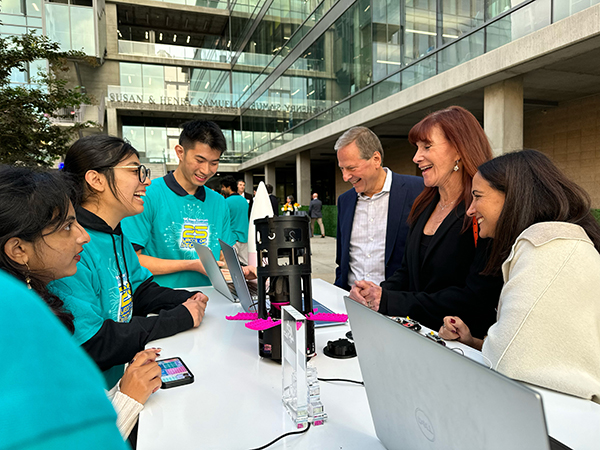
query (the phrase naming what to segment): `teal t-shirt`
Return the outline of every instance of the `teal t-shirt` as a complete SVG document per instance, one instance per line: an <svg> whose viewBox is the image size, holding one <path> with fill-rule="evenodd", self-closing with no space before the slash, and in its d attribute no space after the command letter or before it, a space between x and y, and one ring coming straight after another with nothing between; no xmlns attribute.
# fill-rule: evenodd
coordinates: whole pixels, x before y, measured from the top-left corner
<svg viewBox="0 0 600 450"><path fill-rule="evenodd" d="M219 238L231 245L236 243L231 232L229 209L223 197L210 189L201 187L196 195L189 195L176 182L172 173L153 181L146 191L143 213L123 220L122 224L124 233L133 243L143 247L142 253L157 258L173 260L182 260L199 259L192 243L197 242L210 248L218 261L220 254ZM177 288L201 286L211 286L210 280L203 274L192 271L183 271L175 273L162 275L155 275L154 280L159 284L166 287ZM164 179L169 179L169 186ZM177 189L177 193L172 188Z"/></svg>
<svg viewBox="0 0 600 450"><path fill-rule="evenodd" d="M116 322L130 322L133 310L133 294L140 285L153 275L139 264L139 260L129 240L121 234L110 234L85 227L90 236L90 242L84 245L75 275L57 280L49 284L49 289L62 299L75 318L75 329L74 338L79 345L85 343L99 331L105 320L110 319ZM112 387L123 374L123 365L118 365L104 372L108 387Z"/></svg>
<svg viewBox="0 0 600 450"><path fill-rule="evenodd" d="M22 283L0 270L0 287L3 309L0 319L0 341L5 352L5 363L0 375L0 449L38 450L67 450L76 449L97 450L114 449L125 450L128 446L124 443L116 426L116 414L104 391L104 381L96 366L82 349L78 347L66 329L42 300Z"/></svg>
<svg viewBox="0 0 600 450"><path fill-rule="evenodd" d="M226 198L226 201L230 211L231 221L231 229L236 242L247 243L248 241L248 235L249 223L248 212L249 206L247 200L239 194L233 194Z"/></svg>

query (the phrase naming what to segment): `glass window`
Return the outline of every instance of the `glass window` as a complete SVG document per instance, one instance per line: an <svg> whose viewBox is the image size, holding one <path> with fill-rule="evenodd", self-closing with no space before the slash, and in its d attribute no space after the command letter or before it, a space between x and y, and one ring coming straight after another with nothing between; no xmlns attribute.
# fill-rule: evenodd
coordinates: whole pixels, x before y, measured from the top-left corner
<svg viewBox="0 0 600 450"><path fill-rule="evenodd" d="M4 25L26 25L26 17L21 15L4 14L0 14L0 20L3 24ZM3 4L1 3L0 3L1 6ZM0 29L1 31L1 27L0 25Z"/></svg>
<svg viewBox="0 0 600 450"><path fill-rule="evenodd" d="M404 64L408 64L424 55L436 48L436 4L435 0L429 0L413 1L407 0L405 12L404 46Z"/></svg>
<svg viewBox="0 0 600 450"><path fill-rule="evenodd" d="M123 135L123 138L127 140L138 152L146 153L145 136L144 126L131 126L123 125L122 131Z"/></svg>
<svg viewBox="0 0 600 450"><path fill-rule="evenodd" d="M61 50L67 51L71 49L69 18L69 7L65 5L50 3L45 4L46 12L46 31L47 35L50 39L59 43Z"/></svg>
<svg viewBox="0 0 600 450"><path fill-rule="evenodd" d="M156 161L158 162L163 161L163 156L166 152L167 148L167 130L163 127L150 127L146 126L145 129L146 153L146 158L150 161Z"/></svg>
<svg viewBox="0 0 600 450"><path fill-rule="evenodd" d="M142 88L142 71L141 65L133 63L125 63L123 62L119 64L120 74L120 86L127 88L131 87L134 88Z"/></svg>
<svg viewBox="0 0 600 450"><path fill-rule="evenodd" d="M440 73L481 55L484 53L484 30L480 30L480 31L464 38L441 50L438 54L438 73Z"/></svg>
<svg viewBox="0 0 600 450"><path fill-rule="evenodd" d="M27 15L30 16L41 17L41 10L42 6L41 4L41 0L25 0L26 7L27 11Z"/></svg>
<svg viewBox="0 0 600 450"><path fill-rule="evenodd" d="M71 21L71 36L72 48L75 50L81 50L90 55L96 55L95 44L94 19L93 8L86 8L70 7Z"/></svg>
<svg viewBox="0 0 600 450"><path fill-rule="evenodd" d="M42 27L42 20L41 18L29 17L28 15L27 20L27 25L31 27L43 28Z"/></svg>
<svg viewBox="0 0 600 450"><path fill-rule="evenodd" d="M4 34L17 35L23 34L26 30L26 28L18 26L6 25L0 25L0 33Z"/></svg>
<svg viewBox="0 0 600 450"><path fill-rule="evenodd" d="M467 32L483 24L484 20L484 0L443 0L443 7L442 43L447 43Z"/></svg>
<svg viewBox="0 0 600 450"><path fill-rule="evenodd" d="M47 69L47 61L45 60L39 60L29 63L29 70L30 78L34 78L38 77L40 72L45 73L46 73Z"/></svg>
<svg viewBox="0 0 600 450"><path fill-rule="evenodd" d="M25 12L23 9L23 2L20 0L2 0L1 7L3 13L10 14L24 14Z"/></svg>
<svg viewBox="0 0 600 450"><path fill-rule="evenodd" d="M13 68L10 75L10 82L13 83L26 83L28 82L27 73L26 71L21 71L15 68Z"/></svg>
<svg viewBox="0 0 600 450"><path fill-rule="evenodd" d="M148 65L144 64L142 67L144 92L145 96L152 95L156 98L155 99L165 95L164 69L163 66Z"/></svg>

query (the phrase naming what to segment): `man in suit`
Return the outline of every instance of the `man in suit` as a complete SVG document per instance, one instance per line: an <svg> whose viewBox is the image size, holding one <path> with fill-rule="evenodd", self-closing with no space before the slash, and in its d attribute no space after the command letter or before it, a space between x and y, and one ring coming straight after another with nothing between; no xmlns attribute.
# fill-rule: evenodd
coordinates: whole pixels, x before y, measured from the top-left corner
<svg viewBox="0 0 600 450"><path fill-rule="evenodd" d="M245 190L245 185L246 185L245 181L240 179L241 180L237 180L237 193L244 198L245 198L248 204L248 217L250 217L250 214L253 203L253 198L252 194L246 193Z"/></svg>
<svg viewBox="0 0 600 450"><path fill-rule="evenodd" d="M322 217L322 202L318 198L318 193L313 193L313 197L309 205L309 209L308 214L311 219L311 237L314 236L314 229L315 223L316 221L319 225L321 233L321 238L325 238L325 232Z"/></svg>
<svg viewBox="0 0 600 450"><path fill-rule="evenodd" d="M409 227L407 219L414 201L423 189L423 182L421 177L396 174L383 166L383 151L380 141L372 131L365 127L354 127L345 132L335 144L338 162L344 181L352 183L353 188L338 197L338 207L336 267L335 285L347 290L351 288L355 281L366 280L379 284L394 273L401 265Z"/></svg>
<svg viewBox="0 0 600 450"><path fill-rule="evenodd" d="M278 216L279 214L279 203L278 198L274 195L273 194L273 186L270 184L266 184L266 188L269 195L269 199L273 208L274 216Z"/></svg>

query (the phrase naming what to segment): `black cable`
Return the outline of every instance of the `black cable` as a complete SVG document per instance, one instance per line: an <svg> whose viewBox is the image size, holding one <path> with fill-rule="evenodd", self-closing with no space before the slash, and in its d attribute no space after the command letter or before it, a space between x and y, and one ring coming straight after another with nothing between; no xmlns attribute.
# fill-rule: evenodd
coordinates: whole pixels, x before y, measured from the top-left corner
<svg viewBox="0 0 600 450"><path fill-rule="evenodd" d="M364 386L364 382L362 381L353 380L337 378L316 378L320 381L329 382L346 382L358 384Z"/></svg>
<svg viewBox="0 0 600 450"><path fill-rule="evenodd" d="M291 435L303 434L309 430L311 426L311 422L308 422L308 426L304 429L300 431L297 431L289 432L278 437L272 441L265 445L251 450L261 450L266 448L270 446L281 439Z"/></svg>

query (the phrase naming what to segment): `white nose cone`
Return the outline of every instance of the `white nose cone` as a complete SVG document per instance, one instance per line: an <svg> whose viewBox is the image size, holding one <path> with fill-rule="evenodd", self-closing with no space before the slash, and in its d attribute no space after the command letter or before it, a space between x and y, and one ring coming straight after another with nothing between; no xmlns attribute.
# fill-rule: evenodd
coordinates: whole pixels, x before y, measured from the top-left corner
<svg viewBox="0 0 600 450"><path fill-rule="evenodd" d="M274 214L267 190L264 182L260 182L256 191L256 194L253 200L253 204L250 215L248 238L248 243L249 265L257 266L256 239L256 234L254 220L266 217L272 217Z"/></svg>

